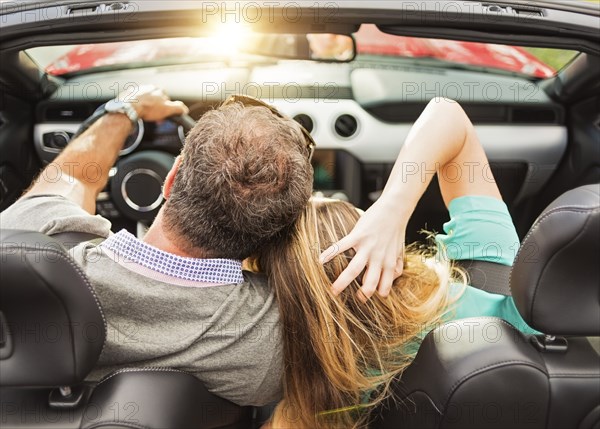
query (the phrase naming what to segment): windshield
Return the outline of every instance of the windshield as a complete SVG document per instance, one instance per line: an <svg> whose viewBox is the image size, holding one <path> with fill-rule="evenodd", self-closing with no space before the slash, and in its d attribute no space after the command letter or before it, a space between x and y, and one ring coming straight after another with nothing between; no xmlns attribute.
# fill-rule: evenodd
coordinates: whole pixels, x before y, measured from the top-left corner
<svg viewBox="0 0 600 429"><path fill-rule="evenodd" d="M375 25L363 25L355 35L359 56L380 57L426 58L438 60L459 66L471 66L492 71L496 70L519 73L536 78L547 78L553 76L576 56L580 53L566 50L539 48L531 48L497 44L399 36L392 35L381 32Z"/></svg>
<svg viewBox="0 0 600 429"><path fill-rule="evenodd" d="M355 34L358 62L385 60L428 59L431 63L447 67L457 66L493 72L513 72L536 78L550 78L575 57L579 52L553 49L531 48L504 45L399 36L382 33L375 25L365 24ZM251 61L261 57L246 54L240 48L239 40L229 36L223 37L172 38L122 42L33 48L26 52L51 75L63 75L96 71L171 64L213 62L246 59Z"/></svg>

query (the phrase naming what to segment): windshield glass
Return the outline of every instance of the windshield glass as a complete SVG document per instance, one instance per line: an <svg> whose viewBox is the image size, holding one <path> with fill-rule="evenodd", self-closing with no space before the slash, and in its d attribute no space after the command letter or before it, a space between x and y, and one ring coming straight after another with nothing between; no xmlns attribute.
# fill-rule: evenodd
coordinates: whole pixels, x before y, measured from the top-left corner
<svg viewBox="0 0 600 429"><path fill-rule="evenodd" d="M522 74L537 78L547 78L553 76L576 56L580 53L566 50L539 48L531 48L497 44L399 36L383 33L374 25L363 25L355 35L357 43L358 59L362 56L372 57L381 57L426 58L440 61L451 65L481 68L491 71L495 70Z"/></svg>
<svg viewBox="0 0 600 429"><path fill-rule="evenodd" d="M535 78L550 78L575 57L579 52L553 49L531 48L493 44L398 36L382 33L375 25L365 24L355 35L358 61L362 63L384 59L388 60L427 59L432 64L447 67L455 66L490 71L519 73ZM106 70L160 65L228 61L232 59L253 61L261 57L248 54L240 49L240 38L236 38L234 33L216 37L174 38L108 43L31 48L27 53L52 76Z"/></svg>
<svg viewBox="0 0 600 429"><path fill-rule="evenodd" d="M230 55L225 47L215 45L206 38L169 38L161 39L107 43L60 46L34 48L27 51L39 65L45 68L46 72L52 75L59 75L89 71L97 71L94 69L122 69L133 67L194 62L220 61L228 59Z"/></svg>

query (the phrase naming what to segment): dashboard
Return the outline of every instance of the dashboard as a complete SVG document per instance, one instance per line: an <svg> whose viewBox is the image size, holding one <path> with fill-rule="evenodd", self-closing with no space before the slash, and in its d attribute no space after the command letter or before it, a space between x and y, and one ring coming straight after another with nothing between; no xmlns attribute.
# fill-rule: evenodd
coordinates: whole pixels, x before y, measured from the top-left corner
<svg viewBox="0 0 600 429"><path fill-rule="evenodd" d="M542 189L552 175L565 152L568 138L562 107L554 103L536 83L525 79L460 70L404 66L396 68L345 64L302 63L301 69L295 61L285 61L278 64L256 65L252 67L222 67L201 65L169 66L83 75L66 81L53 96L38 106L34 137L36 150L43 162L50 162L62 149L83 121L101 104L114 97L116 90L134 82L138 85L153 84L163 88L172 98L184 101L190 108L190 115L196 120L232 93L244 93L262 98L302 124L311 132L318 145L313 165L315 169L315 192L348 200L365 209L376 200L388 177L392 166L412 125L429 100L436 96L444 96L458 100L471 118L490 161L492 171L509 206L514 207ZM142 123L130 138L121 159L146 150L178 155L185 138L181 127L168 120L158 124ZM423 199L422 214L438 227L447 215L433 188Z"/></svg>
<svg viewBox="0 0 600 429"><path fill-rule="evenodd" d="M119 156L125 156L138 149L151 148L176 154L180 151L185 139L185 134L182 126L169 121L163 121L159 123L150 123L139 120L125 142ZM41 160L45 162L51 162L68 144L83 123L77 122L49 122L37 124L34 129L34 138L36 150ZM69 108L62 112L70 112Z"/></svg>

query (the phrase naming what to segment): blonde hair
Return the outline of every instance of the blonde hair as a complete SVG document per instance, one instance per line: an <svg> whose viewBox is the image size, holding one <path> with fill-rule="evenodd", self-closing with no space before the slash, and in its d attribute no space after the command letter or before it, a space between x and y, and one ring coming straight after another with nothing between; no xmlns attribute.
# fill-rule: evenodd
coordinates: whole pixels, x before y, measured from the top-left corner
<svg viewBox="0 0 600 429"><path fill-rule="evenodd" d="M414 357L421 335L440 322L453 299L449 293L452 268L448 265L428 259L433 253L411 247L406 251L402 276L395 281L389 297L383 299L376 294L364 304L357 296L361 279L356 279L340 296L334 296L331 290L332 283L347 266L353 251L339 255L325 265L318 262L320 252L351 232L360 215L351 204L330 200L311 200L297 222L294 230L288 239L269 248L258 258L257 267L266 273L277 297L282 323L285 374L284 379L284 399L276 409L273 421L277 428L279 422L292 422L295 428L315 428L360 427L366 424L369 408L388 396L390 382L407 367Z"/></svg>

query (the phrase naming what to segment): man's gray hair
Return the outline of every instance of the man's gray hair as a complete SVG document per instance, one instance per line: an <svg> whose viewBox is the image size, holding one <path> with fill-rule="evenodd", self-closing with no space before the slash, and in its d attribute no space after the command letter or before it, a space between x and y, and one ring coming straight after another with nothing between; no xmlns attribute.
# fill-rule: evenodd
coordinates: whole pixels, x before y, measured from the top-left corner
<svg viewBox="0 0 600 429"><path fill-rule="evenodd" d="M189 133L182 151L182 163L176 175L169 199L165 206L165 224L187 243L177 243L191 255L193 248L204 250L204 257L242 259L253 255L261 248L286 233L296 220L311 196L313 175L304 138L298 124L291 119L278 117L264 107L247 107L234 103L206 112Z"/></svg>

